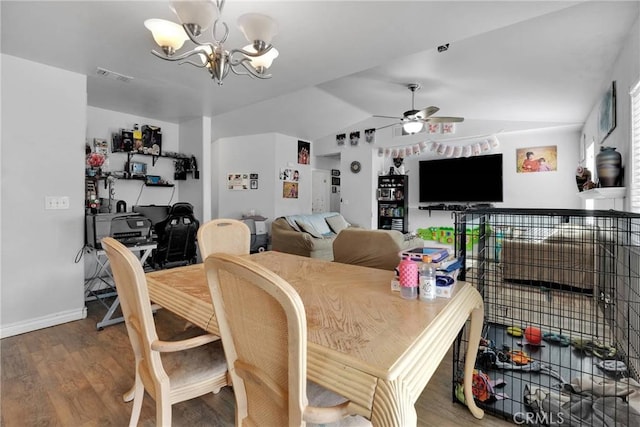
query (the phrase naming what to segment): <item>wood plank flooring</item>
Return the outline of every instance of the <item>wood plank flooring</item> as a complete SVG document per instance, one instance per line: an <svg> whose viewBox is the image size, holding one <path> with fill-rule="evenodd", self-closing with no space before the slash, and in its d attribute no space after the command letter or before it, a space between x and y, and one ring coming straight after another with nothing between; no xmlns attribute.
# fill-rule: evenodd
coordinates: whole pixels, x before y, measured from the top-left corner
<svg viewBox="0 0 640 427"><path fill-rule="evenodd" d="M122 396L131 386L133 379L133 356L124 324L110 326L101 331L96 331L96 323L104 314L104 308L96 302L90 302L86 319L0 340L1 372L0 397L0 427L53 426L124 426L128 424L132 404L123 402ZM419 426L484 426L493 427L514 425L509 421L487 414L483 420L476 420L464 406L451 402L451 377L452 361L449 353L416 403ZM225 387L221 392L173 405L173 425L189 427L200 426L234 426L234 400L231 388ZM162 309L156 315L159 337L165 338L184 327L185 322ZM139 426L155 426L155 402L146 395L143 405Z"/></svg>

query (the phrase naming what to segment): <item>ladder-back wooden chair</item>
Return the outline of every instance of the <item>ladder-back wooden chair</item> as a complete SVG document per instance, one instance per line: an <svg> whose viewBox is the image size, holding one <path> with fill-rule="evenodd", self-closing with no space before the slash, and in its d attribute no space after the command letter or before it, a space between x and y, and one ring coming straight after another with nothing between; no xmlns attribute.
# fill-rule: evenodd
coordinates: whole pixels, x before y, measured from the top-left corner
<svg viewBox="0 0 640 427"><path fill-rule="evenodd" d="M198 231L197 238L200 254L204 261L212 253L220 252L236 255L250 254L251 234L249 227L242 221L231 219L220 218L209 221L201 226Z"/></svg>
<svg viewBox="0 0 640 427"><path fill-rule="evenodd" d="M328 423L337 421L349 415L350 402L342 398L342 402L332 407L320 407L310 406L307 394L307 326L304 306L300 297L291 285L273 272L251 261L238 256L220 253L214 253L205 259L205 268L218 324L228 364L236 402L236 426L303 426L307 423ZM371 424L362 417L348 417L361 420Z"/></svg>
<svg viewBox="0 0 640 427"><path fill-rule="evenodd" d="M133 388L123 396L125 401L134 400L129 426L135 426L138 422L145 390L156 401L156 426L171 426L172 404L188 400L211 392L216 393L227 384L227 366L219 337L209 334L201 335L178 341L163 341L158 338L144 272L139 260L131 251L115 239L109 237L102 239L102 245L109 259L127 330L135 358L135 380Z"/></svg>

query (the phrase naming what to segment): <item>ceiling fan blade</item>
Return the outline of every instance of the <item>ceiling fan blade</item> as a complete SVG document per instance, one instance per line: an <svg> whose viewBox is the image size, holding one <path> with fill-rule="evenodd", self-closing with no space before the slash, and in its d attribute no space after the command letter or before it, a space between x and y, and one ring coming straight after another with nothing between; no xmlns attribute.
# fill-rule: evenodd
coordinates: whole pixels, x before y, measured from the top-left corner
<svg viewBox="0 0 640 427"><path fill-rule="evenodd" d="M401 123L394 123L387 125L377 128L376 127L376 131L379 130L387 128L393 126L400 124Z"/></svg>
<svg viewBox="0 0 640 427"><path fill-rule="evenodd" d="M378 115L374 115L371 117L383 118L387 118L392 119L401 120L404 118L400 117L392 116Z"/></svg>
<svg viewBox="0 0 640 427"><path fill-rule="evenodd" d="M430 106L423 109L424 110L420 110L414 115L417 117L423 119L429 117L439 111L439 108L434 106Z"/></svg>
<svg viewBox="0 0 640 427"><path fill-rule="evenodd" d="M463 117L428 117L423 121L427 122L438 123L446 123L461 122L465 121Z"/></svg>

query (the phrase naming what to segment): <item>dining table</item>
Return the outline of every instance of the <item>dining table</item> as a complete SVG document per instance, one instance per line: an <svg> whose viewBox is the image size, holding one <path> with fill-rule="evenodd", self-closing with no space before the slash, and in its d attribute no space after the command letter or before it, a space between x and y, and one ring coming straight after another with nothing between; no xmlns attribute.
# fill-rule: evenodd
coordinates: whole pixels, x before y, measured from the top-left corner
<svg viewBox="0 0 640 427"><path fill-rule="evenodd" d="M484 319L483 298L470 283L458 280L450 298L437 298L431 301L407 300L391 288L394 272L380 269L345 264L273 251L267 251L243 256L271 270L290 283L299 294L305 307L307 326L307 373L308 379L351 400L350 408L356 413L369 419L374 426L413 426L417 425L416 401L461 331L466 335L466 347L463 382L466 405L475 418L481 419L485 413L473 402L472 379ZM219 334L203 263L146 273L151 301L214 334Z"/></svg>

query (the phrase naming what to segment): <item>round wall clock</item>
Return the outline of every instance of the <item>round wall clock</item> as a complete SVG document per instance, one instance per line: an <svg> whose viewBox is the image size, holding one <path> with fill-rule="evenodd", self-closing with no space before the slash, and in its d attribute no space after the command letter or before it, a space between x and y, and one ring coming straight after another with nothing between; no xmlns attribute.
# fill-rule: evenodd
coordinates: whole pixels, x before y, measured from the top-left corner
<svg viewBox="0 0 640 427"><path fill-rule="evenodd" d="M350 166L350 170L354 173L359 173L361 169L361 165L360 162L356 161L353 161Z"/></svg>

